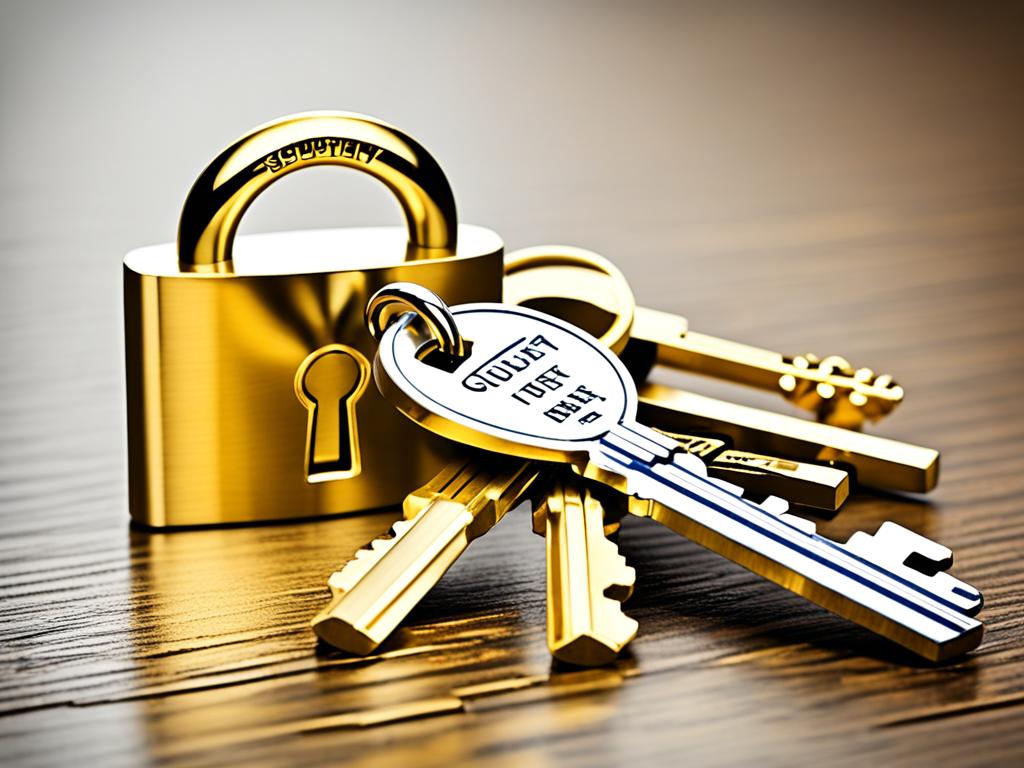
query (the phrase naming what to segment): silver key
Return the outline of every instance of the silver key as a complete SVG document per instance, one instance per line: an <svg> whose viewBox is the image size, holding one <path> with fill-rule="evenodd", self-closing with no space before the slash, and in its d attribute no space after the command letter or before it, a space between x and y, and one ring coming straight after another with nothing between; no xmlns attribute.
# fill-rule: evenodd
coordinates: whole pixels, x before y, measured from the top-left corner
<svg viewBox="0 0 1024 768"><path fill-rule="evenodd" d="M759 504L743 499L737 486L708 477L702 461L680 450L676 441L636 422L637 394L631 378L619 360L593 337L564 321L526 308L497 304L470 304L450 308L424 288L406 283L388 285L372 298L367 310L368 325L380 341L373 371L379 389L407 415L433 431L469 445L528 458L570 463L577 472L631 495L631 512L652 518L765 577L934 661L967 652L980 644L983 628L973 616L981 609L982 596L976 589L943 572L951 563L951 552L890 522L872 537L859 532L843 545L816 534L813 524L789 514L787 503L773 496ZM397 305L407 310L384 330L382 321Z"/></svg>

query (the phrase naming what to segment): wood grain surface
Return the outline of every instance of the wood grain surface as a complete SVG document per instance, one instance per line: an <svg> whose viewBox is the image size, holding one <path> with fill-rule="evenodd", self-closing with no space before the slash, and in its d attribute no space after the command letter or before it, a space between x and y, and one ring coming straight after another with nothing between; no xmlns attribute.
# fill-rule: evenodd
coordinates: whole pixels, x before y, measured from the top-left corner
<svg viewBox="0 0 1024 768"><path fill-rule="evenodd" d="M0 761L13 765L289 764L408 765L1019 765L1024 757L1024 514L1024 356L1024 23L1013 5L730 5L730 9L675 5L345 6L330 4L175 6L40 3L5 6L0 43L4 154L0 164ZM837 354L895 375L907 390L906 403L872 432L942 449L941 484L925 498L859 492L821 531L837 538L891 519L954 548L954 574L983 590L986 637L977 652L933 666L645 520L627 520L620 542L639 579L626 611L640 622L640 634L618 664L584 672L553 665L545 647L544 546L522 509L473 546L378 653L364 660L318 648L307 622L324 601L326 576L396 517L393 511L308 523L155 534L129 527L126 508L119 258L133 246L172 238L177 208L197 170L232 136L272 116L311 107L356 109L407 127L435 151L455 186L463 216L501 231L511 248L555 240L594 248L619 263L645 305L686 313L692 328L793 353ZM381 193L315 174L257 204L244 225L249 231L394 219ZM783 411L781 400L657 370L659 379Z"/></svg>

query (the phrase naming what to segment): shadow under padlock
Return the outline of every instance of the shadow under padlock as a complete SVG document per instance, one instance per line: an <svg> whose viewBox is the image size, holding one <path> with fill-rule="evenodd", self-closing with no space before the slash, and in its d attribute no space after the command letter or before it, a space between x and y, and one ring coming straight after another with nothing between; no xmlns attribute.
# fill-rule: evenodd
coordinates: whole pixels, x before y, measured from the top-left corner
<svg viewBox="0 0 1024 768"><path fill-rule="evenodd" d="M368 381L376 346L362 319L368 297L388 282L408 281L425 285L449 302L501 301L503 244L494 231L456 223L455 200L442 170L424 148L405 133L371 118L343 113L307 113L281 119L255 129L226 148L198 178L183 206L178 243L139 249L126 255L124 269L130 508L133 519L156 528L303 518L368 510L400 503L406 493L436 474L454 447L403 417ZM254 198L273 181L297 169L324 164L350 167L380 180L394 193L405 215L406 226L316 230L234 237L240 218Z"/></svg>

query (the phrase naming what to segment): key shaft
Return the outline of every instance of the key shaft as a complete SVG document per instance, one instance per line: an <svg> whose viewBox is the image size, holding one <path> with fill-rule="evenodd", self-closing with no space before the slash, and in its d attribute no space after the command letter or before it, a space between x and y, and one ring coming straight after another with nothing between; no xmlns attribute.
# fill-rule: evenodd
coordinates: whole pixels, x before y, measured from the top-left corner
<svg viewBox="0 0 1024 768"><path fill-rule="evenodd" d="M851 468L858 484L881 489L922 493L932 490L938 481L940 453L933 449L727 402L655 384L645 384L639 388L639 417L644 423L666 431L708 433L727 436L737 449L785 457L800 461L821 462Z"/></svg>
<svg viewBox="0 0 1024 768"><path fill-rule="evenodd" d="M833 512L839 509L849 495L850 490L849 473L837 468L748 452L729 449L727 441L710 437L685 435L665 432L686 451L701 458L707 466L708 474L741 486L746 491L782 497L791 503Z"/></svg>
<svg viewBox="0 0 1024 768"><path fill-rule="evenodd" d="M638 623L623 613L621 603L632 594L635 577L635 570L627 565L616 544L605 537L603 504L577 478L567 477L556 482L553 489L538 506L545 519L545 536L547 563L547 638L549 650L556 659L579 666L596 666L612 662L637 633Z"/></svg>
<svg viewBox="0 0 1024 768"><path fill-rule="evenodd" d="M390 536L376 539L329 579L331 601L311 622L318 637L334 646L357 655L366 655L376 649L443 576L474 539L486 532L523 498L538 475L533 463L510 457L491 457L452 464L444 468L439 475L416 493L428 499L410 518L394 523Z"/></svg>
<svg viewBox="0 0 1024 768"><path fill-rule="evenodd" d="M637 306L630 331L631 343L636 347L653 347L654 363L776 392L800 407L816 413L821 421L839 426L857 428L866 420L877 421L892 411L903 400L904 392L889 376L876 376L868 369L855 369L842 358L834 356L819 359L811 355L788 358L779 353L691 331L683 317Z"/></svg>
<svg viewBox="0 0 1024 768"><path fill-rule="evenodd" d="M706 477L704 465L692 455L680 454L671 462L651 461L647 450L631 451L632 435L645 432L643 427L626 425L612 440L602 440L585 474L612 483L630 493L630 513L648 517L833 612L858 623L936 662L976 648L982 637L982 624L970 616L981 608L981 594L943 572L929 577L893 560L891 551L879 550L877 558L854 537L850 546L839 544L817 534L813 523L784 512L786 507L758 506L735 495L734 490ZM892 535L893 526L880 541L906 541L906 537Z"/></svg>

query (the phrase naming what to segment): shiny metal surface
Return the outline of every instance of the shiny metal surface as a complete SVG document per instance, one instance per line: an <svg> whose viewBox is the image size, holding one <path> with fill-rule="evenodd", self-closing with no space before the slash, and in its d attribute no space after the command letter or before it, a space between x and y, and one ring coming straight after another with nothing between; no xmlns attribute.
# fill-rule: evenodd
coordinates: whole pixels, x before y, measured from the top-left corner
<svg viewBox="0 0 1024 768"><path fill-rule="evenodd" d="M259 194L271 184L297 170L318 165L332 165L352 168L378 179L390 189L405 214L411 258L451 257L455 250L457 238L455 200L448 182L438 163L414 138L376 118L351 113L322 111L289 115L256 127L225 148L198 177L184 203L179 224L178 251L182 265L200 270L231 261L234 237L241 217Z"/></svg>
<svg viewBox="0 0 1024 768"><path fill-rule="evenodd" d="M543 516L547 571L547 643L552 655L560 661L579 666L598 666L612 662L635 636L639 626L636 620L625 615L622 604L632 595L636 577L635 570L627 564L616 543L606 537L604 508L596 496L584 486L582 480L569 473L562 473L550 491L538 500L536 515Z"/></svg>
<svg viewBox="0 0 1024 768"><path fill-rule="evenodd" d="M554 245L528 248L505 255L505 301L552 313L587 330L624 358L640 389L643 422L663 430L728 436L738 448L807 462L840 460L844 466L856 470L856 479L863 484L890 490L925 492L932 490L939 479L939 451L854 433L850 430L741 406L722 400L643 382L655 362L668 363L699 372L772 389L777 382L772 376L792 376L779 368L780 355L721 340L701 341L708 349L707 357L687 361L673 352L688 332L685 318L635 306L632 291L619 269L604 257L581 248ZM850 398L868 392L866 383L832 377L828 386L835 392L846 391L842 406L833 398L803 400L815 411L821 404L848 426L860 426L866 413L897 404L892 387L884 386L874 393L881 399L865 399L855 406ZM801 369L801 384L784 390L787 394L823 383L810 365ZM794 443L797 435L813 443L815 450ZM656 349L668 348L667 357Z"/></svg>
<svg viewBox="0 0 1024 768"><path fill-rule="evenodd" d="M815 413L821 422L858 429L865 420L877 421L895 408L903 399L903 390L887 375L876 376L869 368L854 368L842 357L806 355L792 357L689 330L687 318L634 305L633 294L622 272L602 255L573 246L545 245L518 250L506 255L505 301L549 311L590 329L617 352L630 340L629 367L638 382L644 379L654 363L778 392L799 407ZM609 326L593 330L594 316L603 312L612 318Z"/></svg>
<svg viewBox="0 0 1024 768"><path fill-rule="evenodd" d="M135 521L156 527L280 520L368 510L394 504L451 458L447 444L409 428L372 389L366 392L373 341L361 322L366 299L382 284L411 278L433 287L438 293L467 300L500 298L502 240L490 230L456 225L453 196L443 172L423 147L402 132L371 118L343 113L303 113L262 125L231 144L200 174L182 209L177 254L171 246L137 249L124 258L124 281L130 510ZM352 168L385 182L406 213L406 228L359 228L243 237L233 246L240 217L263 189L293 171L325 164Z"/></svg>
<svg viewBox="0 0 1024 768"><path fill-rule="evenodd" d="M676 432L726 435L738 449L786 457L799 461L832 463L851 469L858 484L879 489L923 493L933 490L938 482L940 459L938 450L901 441L792 417L692 393L655 383L646 383L638 388L640 420L659 429Z"/></svg>
<svg viewBox="0 0 1024 768"><path fill-rule="evenodd" d="M410 497L406 519L397 521L387 535L374 540L327 580L332 600L312 620L313 631L323 640L346 652L362 655L370 654L387 638L468 547L472 540L487 532L524 498L537 476L537 467L512 457L486 456L454 461Z"/></svg>
<svg viewBox="0 0 1024 768"><path fill-rule="evenodd" d="M450 357L463 357L466 353L466 345L451 314L446 305L436 303L436 295L414 283L392 283L371 296L365 311L365 321L368 329L375 340L379 340L392 314L398 312L413 312L427 325L441 353Z"/></svg>
<svg viewBox="0 0 1024 768"><path fill-rule="evenodd" d="M707 466L709 475L728 481L751 492L778 496L794 504L835 513L850 495L850 474L837 468L727 448L726 440L697 436L667 433L677 441L684 450L701 458Z"/></svg>
<svg viewBox="0 0 1024 768"><path fill-rule="evenodd" d="M933 661L953 658L979 646L983 625L972 617L981 609L982 597L976 589L944 572L953 563L950 551L899 526L883 526L875 536L855 535L843 546L818 535L814 524L788 513L788 503L772 496L757 504L742 498L742 489L725 481L709 479L703 461L680 449L674 439L635 422L638 396L631 377L616 356L600 341L564 321L524 307L479 303L450 308L462 333L475 340L471 352L457 367L438 367L417 353L427 341L407 316L392 325L381 338L374 364L375 382L382 393L412 419L432 431L471 446L527 458L564 462L584 476L604 483L629 496L631 513L649 517L792 591Z"/></svg>

